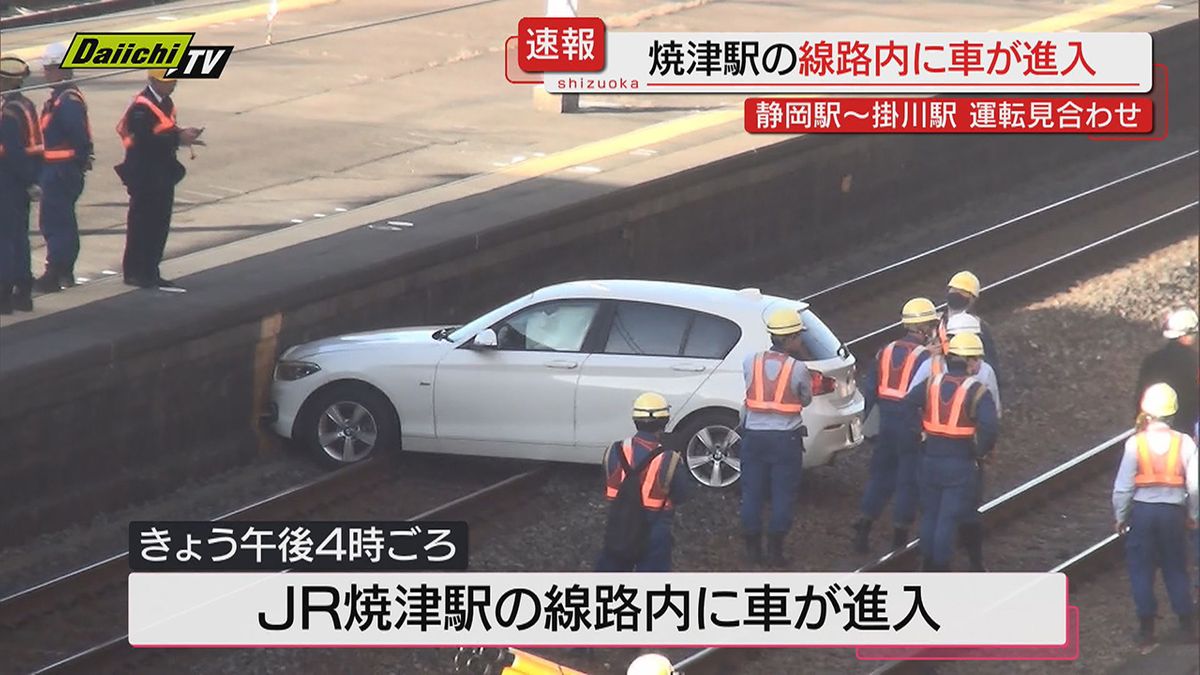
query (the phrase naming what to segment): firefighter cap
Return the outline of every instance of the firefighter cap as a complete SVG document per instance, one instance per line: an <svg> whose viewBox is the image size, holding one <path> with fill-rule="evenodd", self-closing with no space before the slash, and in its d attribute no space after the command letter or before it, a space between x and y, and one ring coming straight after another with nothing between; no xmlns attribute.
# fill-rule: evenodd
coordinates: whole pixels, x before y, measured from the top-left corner
<svg viewBox="0 0 1200 675"><path fill-rule="evenodd" d="M784 336L795 334L805 330L804 324L799 311L789 308L784 308L776 310L770 314L766 323L768 331L771 335Z"/></svg>
<svg viewBox="0 0 1200 675"><path fill-rule="evenodd" d="M925 297L911 299L905 303L902 309L902 315L901 322L906 325L915 325L933 322L938 320L937 310L933 302Z"/></svg>
<svg viewBox="0 0 1200 675"><path fill-rule="evenodd" d="M627 675L671 675L675 672L669 659L662 655L658 654L643 654L633 661L627 669Z"/></svg>
<svg viewBox="0 0 1200 675"><path fill-rule="evenodd" d="M10 55L6 55L0 58L0 76L13 79L24 79L30 75L30 69L27 63L22 59L18 57Z"/></svg>
<svg viewBox="0 0 1200 675"><path fill-rule="evenodd" d="M664 397L658 393L650 392L646 392L637 397L633 405L632 416L634 420L659 419L668 419L670 416L670 406Z"/></svg>
<svg viewBox="0 0 1200 675"><path fill-rule="evenodd" d="M957 290L969 295L974 298L978 298L980 294L980 282L976 275L968 271L960 271L952 276L948 283L948 289Z"/></svg>
<svg viewBox="0 0 1200 675"><path fill-rule="evenodd" d="M1178 410L1178 400L1176 391L1166 383L1156 383L1147 388L1143 394L1140 407L1143 413L1155 418L1163 418L1173 416Z"/></svg>
<svg viewBox="0 0 1200 675"><path fill-rule="evenodd" d="M962 357L982 357L984 354L983 342L979 336L971 333L959 333L950 339L948 345L948 354Z"/></svg>
<svg viewBox="0 0 1200 675"><path fill-rule="evenodd" d="M1200 323L1200 319L1195 311L1189 308L1173 310L1168 316L1164 325L1163 336L1169 339L1175 339L1190 334L1197 333Z"/></svg>

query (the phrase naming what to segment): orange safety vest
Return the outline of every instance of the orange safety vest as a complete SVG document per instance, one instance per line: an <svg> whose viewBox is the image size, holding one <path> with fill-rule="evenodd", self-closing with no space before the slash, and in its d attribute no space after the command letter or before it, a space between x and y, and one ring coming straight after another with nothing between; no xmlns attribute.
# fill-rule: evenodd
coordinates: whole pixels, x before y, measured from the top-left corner
<svg viewBox="0 0 1200 675"><path fill-rule="evenodd" d="M902 400L908 391L919 357L928 351L926 347L906 340L898 340L888 344L880 354L878 365L879 372L877 392L879 398L894 401ZM898 347L902 353L904 358L900 367L894 365L894 352Z"/></svg>
<svg viewBox="0 0 1200 675"><path fill-rule="evenodd" d="M30 156L40 156L43 151L43 140L40 126L36 120L37 113L32 103L19 99L12 99L4 101L4 109L20 110L24 119L25 136L24 141L24 152ZM0 156L5 156L7 149L0 143Z"/></svg>
<svg viewBox="0 0 1200 675"><path fill-rule="evenodd" d="M974 377L950 375L942 373L931 377L927 390L923 422L923 429L926 434L951 438L972 438L975 433L975 423L964 410L966 400L973 386L978 383ZM949 401L941 397L941 385L945 381L949 381L957 385Z"/></svg>
<svg viewBox="0 0 1200 675"><path fill-rule="evenodd" d="M652 459L643 474L641 494L644 508L653 511L659 511L673 507L669 498L669 482L674 470L677 456L669 452L664 452ZM608 474L606 484L606 499L610 501L616 498L625 477L625 469L618 460L615 470ZM631 468L636 467L633 451L633 438L626 438L620 446L627 462ZM662 481L658 480L664 459L668 455L673 455L669 470ZM606 467L608 461L606 456Z"/></svg>
<svg viewBox="0 0 1200 675"><path fill-rule="evenodd" d="M1182 433L1171 431L1171 441L1166 453L1158 454L1151 451L1146 433L1139 433L1136 438L1137 450L1137 472L1135 476L1135 487L1185 487L1184 469L1181 457Z"/></svg>
<svg viewBox="0 0 1200 675"><path fill-rule="evenodd" d="M945 357L940 354L935 354L931 356L929 377L931 378L939 376L946 372L946 368Z"/></svg>
<svg viewBox="0 0 1200 675"><path fill-rule="evenodd" d="M169 117L150 99L140 94L135 97L117 125L116 130L125 148L131 148L134 143L134 137L127 129L127 119L133 108L138 105L145 105L157 118L157 123L153 129L153 134L162 134L176 128L176 116L174 107Z"/></svg>
<svg viewBox="0 0 1200 675"><path fill-rule="evenodd" d="M751 371L751 380L747 387L745 401L746 409L757 412L788 414L798 414L804 409L798 394L790 385L791 376L795 363L795 359L779 352L767 351L756 354ZM771 362L779 364L780 368L777 377L771 379L766 372L766 365Z"/></svg>
<svg viewBox="0 0 1200 675"><path fill-rule="evenodd" d="M79 90L72 88L63 90L58 96L52 96L46 103L40 118L40 128L44 138L45 132L52 122L54 114L60 105L63 97L69 96L75 99L83 106L85 113L84 117L86 134L90 142L92 134L86 112L87 106L82 94ZM44 160L51 163L67 161L76 158L75 149L65 142L60 147L44 148Z"/></svg>

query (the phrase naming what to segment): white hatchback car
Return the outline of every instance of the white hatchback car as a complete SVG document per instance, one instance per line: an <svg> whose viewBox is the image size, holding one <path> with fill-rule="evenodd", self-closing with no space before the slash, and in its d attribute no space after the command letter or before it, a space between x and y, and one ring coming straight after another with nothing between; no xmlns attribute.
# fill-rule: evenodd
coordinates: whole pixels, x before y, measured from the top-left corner
<svg viewBox="0 0 1200 675"><path fill-rule="evenodd" d="M686 456L688 468L699 482L714 487L727 487L740 477L737 427L744 394L743 361L746 355L770 346L763 317L783 305L802 310L807 365L814 373L814 401L803 411L807 430L805 466L825 465L835 454L861 444L863 399L856 386L854 356L804 303L762 294L756 289L736 290L660 281L613 280L570 282L543 288L491 311L463 326L396 329L339 336L290 347L277 363L267 418L276 432L310 449L331 465L353 464L380 449L402 447L407 451L596 463L607 444L631 434L630 405L644 390L662 393L672 406L671 433Z"/></svg>

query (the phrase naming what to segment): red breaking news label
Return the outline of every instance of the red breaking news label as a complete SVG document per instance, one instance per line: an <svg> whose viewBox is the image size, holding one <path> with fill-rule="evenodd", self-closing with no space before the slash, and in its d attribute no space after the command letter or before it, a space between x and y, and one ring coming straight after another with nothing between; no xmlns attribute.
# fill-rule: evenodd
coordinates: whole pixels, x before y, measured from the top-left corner
<svg viewBox="0 0 1200 675"><path fill-rule="evenodd" d="M983 98L890 98L872 97L800 99L788 98L748 98L745 102L745 129L751 133L1045 133L1128 134L1151 133L1154 127L1153 102L1146 96L1130 97L1081 97L1059 98L993 97Z"/></svg>
<svg viewBox="0 0 1200 675"><path fill-rule="evenodd" d="M605 26L601 18L591 17L557 18L553 17L527 17L520 20L518 26L518 65L523 71L531 73L550 72L599 72L605 68Z"/></svg>

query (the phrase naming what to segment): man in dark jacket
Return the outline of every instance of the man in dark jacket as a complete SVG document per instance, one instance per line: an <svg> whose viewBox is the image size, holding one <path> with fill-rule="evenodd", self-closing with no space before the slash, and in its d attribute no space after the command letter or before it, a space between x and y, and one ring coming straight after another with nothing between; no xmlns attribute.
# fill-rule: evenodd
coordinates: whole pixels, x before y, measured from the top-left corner
<svg viewBox="0 0 1200 675"><path fill-rule="evenodd" d="M125 283L144 288L176 288L174 283L161 277L159 268L163 255L172 216L175 185L184 178L186 171L175 155L180 146L204 145L198 138L203 129L177 127L175 105L170 96L176 85L176 81L166 77L165 70L150 70L148 86L136 96L117 128L126 150L124 162L115 168L126 188L130 198L127 221L127 234L123 265Z"/></svg>
<svg viewBox="0 0 1200 675"><path fill-rule="evenodd" d="M1200 412L1200 395L1198 391L1200 372L1200 353L1197 348L1198 315L1194 309L1186 308L1172 311L1165 322L1163 333L1168 342L1158 349L1146 356L1141 365L1135 391L1135 410L1140 410L1141 399L1146 389L1154 383L1162 382L1171 386L1178 395L1178 413L1171 419L1171 427L1178 431L1195 437L1197 419Z"/></svg>
<svg viewBox="0 0 1200 675"><path fill-rule="evenodd" d="M31 70L22 59L6 56L0 59L0 89L3 93L0 123L0 314L11 314L13 310L32 311L32 277L29 240L30 203L39 196L37 180L43 146L36 107L28 98L13 90L19 88Z"/></svg>

